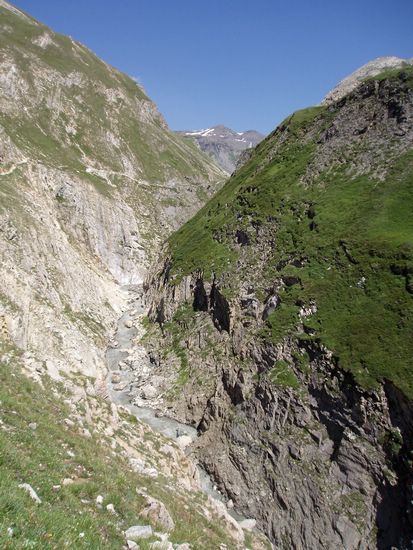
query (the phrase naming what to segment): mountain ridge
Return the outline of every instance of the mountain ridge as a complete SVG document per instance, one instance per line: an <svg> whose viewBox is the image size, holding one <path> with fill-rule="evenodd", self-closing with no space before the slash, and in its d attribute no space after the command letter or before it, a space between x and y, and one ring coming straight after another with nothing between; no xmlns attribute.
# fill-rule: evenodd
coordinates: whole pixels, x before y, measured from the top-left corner
<svg viewBox="0 0 413 550"><path fill-rule="evenodd" d="M237 132L221 124L200 130L186 130L176 131L177 134L188 139L192 139L198 144L199 148L207 154L222 168L228 173L233 172L241 156L245 151L254 147L262 140L264 136L255 130L249 130L241 132Z"/></svg>
<svg viewBox="0 0 413 550"><path fill-rule="evenodd" d="M397 69L399 68L413 66L413 58L409 59L404 59L394 56L384 56L372 60L365 64L343 79L325 96L320 105L326 105L339 100L346 95L350 93L365 79L375 77L387 69Z"/></svg>

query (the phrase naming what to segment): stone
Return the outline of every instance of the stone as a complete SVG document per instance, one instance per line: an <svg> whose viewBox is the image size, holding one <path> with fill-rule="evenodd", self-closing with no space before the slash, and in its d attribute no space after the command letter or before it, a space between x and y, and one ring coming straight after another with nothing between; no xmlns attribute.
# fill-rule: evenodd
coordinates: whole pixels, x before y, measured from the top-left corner
<svg viewBox="0 0 413 550"><path fill-rule="evenodd" d="M156 478L159 474L156 468L146 466L146 464L142 459L138 458L131 458L133 457L129 458L129 462L134 471L135 471L140 474L145 475L149 477Z"/></svg>
<svg viewBox="0 0 413 550"><path fill-rule="evenodd" d="M153 386L149 384L148 384L143 387L141 391L141 395L142 399L146 399L146 400L155 398L157 395L157 389Z"/></svg>
<svg viewBox="0 0 413 550"><path fill-rule="evenodd" d="M41 504L42 501L41 500L34 489L32 488L30 484L24 483L23 484L19 484L18 487L25 490L29 495L37 504Z"/></svg>
<svg viewBox="0 0 413 550"><path fill-rule="evenodd" d="M183 436L179 436L176 440L176 442L181 449L185 449L187 447L192 443L192 439L190 436L186 435L181 435Z"/></svg>
<svg viewBox="0 0 413 550"><path fill-rule="evenodd" d="M130 320L128 320L124 322L125 327L129 329L133 327L133 322Z"/></svg>
<svg viewBox="0 0 413 550"><path fill-rule="evenodd" d="M140 526L142 525L137 525L131 527L126 530L125 535L127 539L127 540L138 541L139 539L152 537L151 536L153 535L153 531L151 526L149 525Z"/></svg>
<svg viewBox="0 0 413 550"><path fill-rule="evenodd" d="M252 519L245 519L239 522L240 527L243 529L248 530L252 530L255 528L256 524L256 520L251 518Z"/></svg>
<svg viewBox="0 0 413 550"><path fill-rule="evenodd" d="M73 479L69 478L65 478L64 480L63 478L62 484L63 486L67 486L72 484L74 483Z"/></svg>
<svg viewBox="0 0 413 550"><path fill-rule="evenodd" d="M190 544L186 543L182 543L175 546L175 550L191 550L191 548Z"/></svg>
<svg viewBox="0 0 413 550"><path fill-rule="evenodd" d="M174 550L174 548L173 544L169 541L156 541L152 543L149 546L150 549L169 550Z"/></svg>
<svg viewBox="0 0 413 550"><path fill-rule="evenodd" d="M29 425L28 425L31 430L33 430L33 431L37 429L37 423L35 422L31 422L33 423L29 423Z"/></svg>
<svg viewBox="0 0 413 550"><path fill-rule="evenodd" d="M131 540L127 540L127 546L128 550L140 550L140 546L135 542Z"/></svg>
<svg viewBox="0 0 413 550"><path fill-rule="evenodd" d="M141 517L163 528L167 532L171 531L175 528L175 524L172 518L165 505L160 501L149 496L146 496L147 504L140 514Z"/></svg>
<svg viewBox="0 0 413 550"><path fill-rule="evenodd" d="M110 513L115 515L116 513L114 506L112 503L111 503L106 506L106 510Z"/></svg>

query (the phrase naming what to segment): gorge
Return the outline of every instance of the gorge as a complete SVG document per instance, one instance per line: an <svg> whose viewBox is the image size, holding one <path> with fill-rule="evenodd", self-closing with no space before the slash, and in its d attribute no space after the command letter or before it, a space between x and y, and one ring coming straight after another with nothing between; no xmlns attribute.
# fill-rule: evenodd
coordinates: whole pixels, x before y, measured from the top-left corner
<svg viewBox="0 0 413 550"><path fill-rule="evenodd" d="M413 338L413 61L393 57L376 59L343 81L317 106L295 112L244 156L231 177L191 141L171 131L140 85L101 60L80 43L56 33L4 0L0 0L0 325L0 545L5 548L113 548L181 550L410 549L413 536Z"/></svg>

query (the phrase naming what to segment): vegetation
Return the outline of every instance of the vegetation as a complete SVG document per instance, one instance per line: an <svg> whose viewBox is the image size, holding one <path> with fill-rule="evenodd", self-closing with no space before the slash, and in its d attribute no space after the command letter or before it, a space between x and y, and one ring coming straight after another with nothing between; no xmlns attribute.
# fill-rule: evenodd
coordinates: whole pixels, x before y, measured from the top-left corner
<svg viewBox="0 0 413 550"><path fill-rule="evenodd" d="M276 362L273 367L269 372L269 377L271 381L274 385L290 387L294 389L299 388L299 382L292 369L290 365L286 362L281 360Z"/></svg>
<svg viewBox="0 0 413 550"><path fill-rule="evenodd" d="M150 495L164 502L174 519L177 526L170 537L173 542L188 542L195 548L214 549L224 542L230 549L234 547L214 517L210 523L198 512L197 507L204 504L204 495L195 493L191 495L169 488L171 480L143 477L132 471L117 447L115 452L111 447L112 439L95 432L86 438L78 424L64 423L71 413L64 387L44 377L41 386L27 378L20 369L18 350L4 341L0 341L0 492L0 548L17 550L30 548L53 549L61 548L118 549L125 543L123 531L133 525L149 523L138 517L145 502L135 489L144 486ZM29 483L41 499L41 505L34 502L24 490L18 486L23 483ZM136 426L136 418L131 424L126 414L122 427L128 441ZM98 494L104 497L102 508L98 508L95 501ZM114 506L117 515L110 514L105 508L111 502ZM64 485L63 479L73 479L72 484ZM141 549L147 543L142 541Z"/></svg>
<svg viewBox="0 0 413 550"><path fill-rule="evenodd" d="M205 277L219 277L222 293L230 296L232 288L253 277L257 295L267 296L266 290L277 280L293 276L298 282L290 286L284 285L279 292L281 304L269 317L259 336L277 343L287 335L316 340L332 350L340 366L352 372L361 385L369 389L385 378L391 380L409 396L413 398L413 372L410 364L413 353L413 307L412 298L413 256L413 150L388 159L384 181L368 173L358 175L350 170L353 161L363 153L363 143L347 144L339 154L348 163L335 164L307 179L307 170L316 157L319 141L339 111L322 106L300 111L287 119L257 147L253 156L204 207L198 214L169 239L173 259L172 282L178 282L182 276L196 270L202 270ZM403 69L385 76L392 79L395 88L406 91L413 89L413 82ZM300 307L311 303L316 303L317 312L309 318L300 319ZM241 230L250 238L244 250L235 244L235 234Z"/></svg>

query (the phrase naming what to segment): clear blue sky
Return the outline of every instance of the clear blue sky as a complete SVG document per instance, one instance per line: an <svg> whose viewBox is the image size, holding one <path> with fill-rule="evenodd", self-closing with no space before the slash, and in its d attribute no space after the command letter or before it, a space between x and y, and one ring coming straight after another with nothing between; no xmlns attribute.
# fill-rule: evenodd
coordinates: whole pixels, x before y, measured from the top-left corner
<svg viewBox="0 0 413 550"><path fill-rule="evenodd" d="M371 59L385 55L413 57L413 0L113 0L14 0L16 5L59 32L70 35L85 44L106 61L123 71L138 78L173 129L198 129L221 123L238 130L255 129L267 133L292 111L318 102L342 78Z"/></svg>

